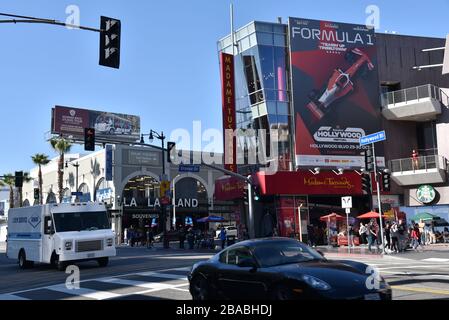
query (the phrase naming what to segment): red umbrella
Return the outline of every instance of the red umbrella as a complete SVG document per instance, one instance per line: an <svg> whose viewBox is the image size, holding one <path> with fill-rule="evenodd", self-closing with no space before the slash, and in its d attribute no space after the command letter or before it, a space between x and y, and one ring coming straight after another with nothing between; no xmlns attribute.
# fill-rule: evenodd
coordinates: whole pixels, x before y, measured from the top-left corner
<svg viewBox="0 0 449 320"><path fill-rule="evenodd" d="M380 218L380 217L379 213L371 211L369 212L364 214L357 217L357 218L362 219L373 219ZM384 215L382 215L382 218L386 218L386 216Z"/></svg>
<svg viewBox="0 0 449 320"><path fill-rule="evenodd" d="M338 220L344 219L344 217L335 213L333 213L329 214L330 215L320 217L320 220L323 221L327 221L331 219L335 219L334 218Z"/></svg>

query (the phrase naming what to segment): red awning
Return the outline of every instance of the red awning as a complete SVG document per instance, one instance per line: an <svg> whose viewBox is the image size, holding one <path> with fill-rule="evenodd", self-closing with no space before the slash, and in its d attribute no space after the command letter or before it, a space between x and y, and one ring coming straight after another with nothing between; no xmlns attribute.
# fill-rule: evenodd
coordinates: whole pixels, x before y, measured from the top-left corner
<svg viewBox="0 0 449 320"><path fill-rule="evenodd" d="M380 218L380 217L379 213L371 211L371 212L366 213L357 217L359 219L373 219ZM386 216L384 215L381 216L384 218L386 218Z"/></svg>
<svg viewBox="0 0 449 320"><path fill-rule="evenodd" d="M331 219L335 219L339 220L344 219L344 217L335 213L331 213L331 214L324 216L320 217L320 220L323 221L327 221Z"/></svg>

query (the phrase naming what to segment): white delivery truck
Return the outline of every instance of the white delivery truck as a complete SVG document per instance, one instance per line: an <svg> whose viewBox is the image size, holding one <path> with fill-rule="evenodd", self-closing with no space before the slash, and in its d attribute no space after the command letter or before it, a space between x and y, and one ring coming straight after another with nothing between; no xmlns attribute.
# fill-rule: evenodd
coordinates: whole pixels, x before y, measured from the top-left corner
<svg viewBox="0 0 449 320"><path fill-rule="evenodd" d="M60 270L64 270L69 263L86 260L97 260L101 267L107 266L109 258L116 255L115 240L115 234L111 229L105 205L96 203L77 203L75 204L53 204L13 209L9 211L7 242L7 257L11 259L18 259L20 268L32 267L34 263L47 263L55 265Z"/></svg>

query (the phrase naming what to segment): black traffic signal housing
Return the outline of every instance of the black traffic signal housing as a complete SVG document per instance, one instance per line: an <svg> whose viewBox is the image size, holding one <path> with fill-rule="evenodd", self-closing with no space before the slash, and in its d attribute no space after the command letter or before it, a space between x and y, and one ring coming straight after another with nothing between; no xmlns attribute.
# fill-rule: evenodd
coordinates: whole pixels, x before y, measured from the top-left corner
<svg viewBox="0 0 449 320"><path fill-rule="evenodd" d="M18 171L20 172L15 172L15 187L18 188L22 188L23 186L23 171Z"/></svg>
<svg viewBox="0 0 449 320"><path fill-rule="evenodd" d="M362 188L363 194L367 195L371 195L372 193L371 174L369 173L363 173L361 177L362 183Z"/></svg>
<svg viewBox="0 0 449 320"><path fill-rule="evenodd" d="M391 175L389 171L388 170L384 170L382 173L381 178L382 184L382 188L384 192L390 192L391 188Z"/></svg>
<svg viewBox="0 0 449 320"><path fill-rule="evenodd" d="M34 200L39 200L39 188L34 188Z"/></svg>
<svg viewBox="0 0 449 320"><path fill-rule="evenodd" d="M172 163L172 161L171 154L174 149L175 149L176 145L176 143L172 142L168 142L167 145L167 161L168 163Z"/></svg>
<svg viewBox="0 0 449 320"><path fill-rule="evenodd" d="M365 162L365 170L368 172L373 172L374 170L374 161L373 152L371 148L371 147L364 152Z"/></svg>
<svg viewBox="0 0 449 320"><path fill-rule="evenodd" d="M85 133L84 140L85 151L95 151L95 129L91 128L85 128Z"/></svg>
<svg viewBox="0 0 449 320"><path fill-rule="evenodd" d="M99 64L103 66L119 69L120 63L120 53L121 31L121 21L116 19L111 18L102 16L100 29L102 30L100 33L100 60Z"/></svg>

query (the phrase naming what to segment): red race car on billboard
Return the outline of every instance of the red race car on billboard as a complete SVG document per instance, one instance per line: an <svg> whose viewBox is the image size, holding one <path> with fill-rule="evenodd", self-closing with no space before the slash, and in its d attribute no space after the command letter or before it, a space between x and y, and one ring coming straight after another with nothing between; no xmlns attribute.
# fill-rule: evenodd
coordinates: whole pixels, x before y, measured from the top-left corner
<svg viewBox="0 0 449 320"><path fill-rule="evenodd" d="M322 91L314 90L308 95L311 100L311 102L306 106L311 113L314 121L318 121L322 119L326 113L330 110L330 106L336 101L344 97L353 92L354 88L353 80L359 75L363 76L374 69L374 66L367 54L358 48L348 49L345 55L345 60L352 64L345 72L340 69L335 69L326 86Z"/></svg>

